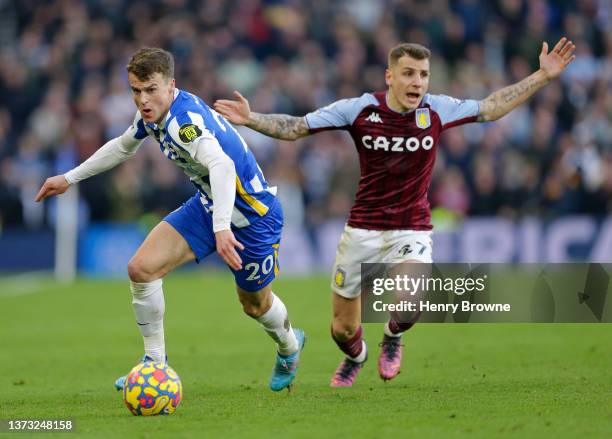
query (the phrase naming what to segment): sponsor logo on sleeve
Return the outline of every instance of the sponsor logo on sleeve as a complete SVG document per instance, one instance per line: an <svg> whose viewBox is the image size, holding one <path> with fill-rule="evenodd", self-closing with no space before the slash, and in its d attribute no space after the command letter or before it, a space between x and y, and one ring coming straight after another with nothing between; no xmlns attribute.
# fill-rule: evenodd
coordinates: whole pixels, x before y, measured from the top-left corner
<svg viewBox="0 0 612 439"><path fill-rule="evenodd" d="M202 132L198 126L194 124L190 123L182 124L179 130L179 137L181 141L185 143L189 143L201 136Z"/></svg>

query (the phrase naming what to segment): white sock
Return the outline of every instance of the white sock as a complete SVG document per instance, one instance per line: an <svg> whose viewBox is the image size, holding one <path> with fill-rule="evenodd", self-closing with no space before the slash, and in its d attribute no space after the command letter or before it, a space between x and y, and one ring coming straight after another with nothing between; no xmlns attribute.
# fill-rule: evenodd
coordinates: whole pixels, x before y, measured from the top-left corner
<svg viewBox="0 0 612 439"><path fill-rule="evenodd" d="M367 354L367 346L364 340L362 340L362 349L358 356L354 357L352 357L346 356L352 361L358 363L362 363L365 361Z"/></svg>
<svg viewBox="0 0 612 439"><path fill-rule="evenodd" d="M163 320L165 308L164 297L162 287L162 278L151 282L143 283L131 282L130 286L133 298L132 302L136 317L138 327L143 337L145 353L155 361L165 363L166 359Z"/></svg>
<svg viewBox="0 0 612 439"><path fill-rule="evenodd" d="M292 328L288 318L288 314L284 303L272 292L272 304L269 310L256 320L261 323L265 331L269 334L271 338L275 340L278 346L278 352L282 355L289 355L298 351L298 341Z"/></svg>
<svg viewBox="0 0 612 439"><path fill-rule="evenodd" d="M389 322L386 322L384 326L384 334L390 337L392 337L397 338L402 336L403 332L397 333L392 333L389 327Z"/></svg>

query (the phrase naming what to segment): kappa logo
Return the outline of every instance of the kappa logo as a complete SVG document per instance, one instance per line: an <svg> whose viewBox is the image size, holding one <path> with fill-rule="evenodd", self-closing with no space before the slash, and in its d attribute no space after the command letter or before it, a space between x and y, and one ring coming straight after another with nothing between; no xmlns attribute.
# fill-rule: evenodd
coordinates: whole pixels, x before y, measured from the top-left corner
<svg viewBox="0 0 612 439"><path fill-rule="evenodd" d="M383 123L383 122L379 114L375 112L373 112L365 119L366 121L378 123Z"/></svg>
<svg viewBox="0 0 612 439"><path fill-rule="evenodd" d="M421 128L422 129L428 128L431 124L429 109L427 108L422 108L420 109L416 109L415 114L416 123L417 127Z"/></svg>
<svg viewBox="0 0 612 439"><path fill-rule="evenodd" d="M181 125L179 129L179 139L185 143L189 143L197 138L202 135L202 132L198 126L194 124L189 123Z"/></svg>

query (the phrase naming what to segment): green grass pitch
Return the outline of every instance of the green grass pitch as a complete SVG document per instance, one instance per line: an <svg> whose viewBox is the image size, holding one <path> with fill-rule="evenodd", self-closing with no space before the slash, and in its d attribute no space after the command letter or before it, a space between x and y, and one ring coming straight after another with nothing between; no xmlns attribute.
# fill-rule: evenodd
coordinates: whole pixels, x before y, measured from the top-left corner
<svg viewBox="0 0 612 439"><path fill-rule="evenodd" d="M612 325L608 324L425 324L417 325L407 336L402 373L394 381L384 384L377 375L376 364L382 325L364 325L371 356L353 388L337 390L327 386L341 355L329 337L331 311L327 277L277 280L275 290L287 304L294 325L304 328L308 337L294 391L275 394L266 388L274 357L273 344L256 323L242 314L230 276L200 271L171 275L165 280L166 312L166 339L170 363L182 378L185 395L176 414L166 417L138 418L129 413L112 384L117 376L127 373L142 354L141 338L134 322L127 282L80 280L69 288L51 280L33 281L26 285L0 280L0 419L74 419L76 424L75 436L65 433L60 437L111 437L150 438L164 437L249 438L368 438L399 437L429 438L582 437L612 437Z"/></svg>

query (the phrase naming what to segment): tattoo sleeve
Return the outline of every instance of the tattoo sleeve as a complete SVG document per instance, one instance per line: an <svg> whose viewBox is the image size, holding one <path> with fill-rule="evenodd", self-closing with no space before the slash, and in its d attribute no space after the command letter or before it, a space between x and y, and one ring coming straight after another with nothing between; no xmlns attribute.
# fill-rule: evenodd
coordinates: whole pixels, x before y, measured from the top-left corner
<svg viewBox="0 0 612 439"><path fill-rule="evenodd" d="M266 135L279 139L288 140L294 140L308 135L309 131L304 117L297 117L281 114L263 114L251 112L247 126Z"/></svg>
<svg viewBox="0 0 612 439"><path fill-rule="evenodd" d="M486 121L497 120L523 103L542 87L548 83L548 80L541 71L537 71L519 82L504 88L493 93L486 98L480 101L480 113L478 117L478 121Z"/></svg>

